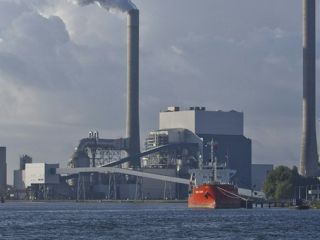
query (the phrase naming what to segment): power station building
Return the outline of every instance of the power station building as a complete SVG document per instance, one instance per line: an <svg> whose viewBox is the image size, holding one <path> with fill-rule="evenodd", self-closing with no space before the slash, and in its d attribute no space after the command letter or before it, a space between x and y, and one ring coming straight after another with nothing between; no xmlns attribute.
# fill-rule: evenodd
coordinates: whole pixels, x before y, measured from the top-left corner
<svg viewBox="0 0 320 240"><path fill-rule="evenodd" d="M202 154L203 163L207 163L211 161L211 147L210 142L215 141L214 155L217 157L219 163L225 163L228 168L236 170L237 172L234 178L234 182L240 187L245 188L251 188L251 165L252 159L251 140L244 136L244 116L242 112L232 111L227 112L221 111L207 111L205 107L191 107L188 109L181 109L178 107L168 107L167 111L160 112L159 123L159 130L150 133L146 140L146 149L150 148L150 145L154 147L160 145L166 144L168 136L167 132L178 131L183 137L183 130L189 132L189 136L194 135L193 139L200 139L202 147L198 152ZM156 165L155 157L159 157L158 166L166 163L164 156L159 155L144 158L144 166ZM191 163L192 154L188 154L188 163ZM173 157L169 156L168 161ZM152 141L153 138L157 140Z"/></svg>
<svg viewBox="0 0 320 240"><path fill-rule="evenodd" d="M6 192L7 184L7 171L6 154L6 147L0 147L0 195L5 193Z"/></svg>

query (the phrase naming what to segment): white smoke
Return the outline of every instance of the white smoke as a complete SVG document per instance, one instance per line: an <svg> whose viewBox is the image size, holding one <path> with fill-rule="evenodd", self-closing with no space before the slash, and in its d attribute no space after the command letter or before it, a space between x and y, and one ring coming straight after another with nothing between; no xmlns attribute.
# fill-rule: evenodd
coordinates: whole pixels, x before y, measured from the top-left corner
<svg viewBox="0 0 320 240"><path fill-rule="evenodd" d="M81 5L88 5L93 3L97 3L100 6L104 8L109 11L113 9L115 10L119 10L123 12L127 12L133 9L137 9L137 8L134 3L133 4L131 0L73 0L74 3Z"/></svg>

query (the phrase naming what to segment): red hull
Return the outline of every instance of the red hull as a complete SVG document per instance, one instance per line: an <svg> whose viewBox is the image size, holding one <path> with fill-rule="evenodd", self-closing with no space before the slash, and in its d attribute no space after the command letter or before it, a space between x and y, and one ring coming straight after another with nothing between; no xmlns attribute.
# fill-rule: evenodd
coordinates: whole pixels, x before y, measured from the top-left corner
<svg viewBox="0 0 320 240"><path fill-rule="evenodd" d="M203 184L192 189L192 193L189 195L188 202L188 208L212 208L214 209L219 208L241 208L241 201L238 195L238 190L235 186L228 184Z"/></svg>

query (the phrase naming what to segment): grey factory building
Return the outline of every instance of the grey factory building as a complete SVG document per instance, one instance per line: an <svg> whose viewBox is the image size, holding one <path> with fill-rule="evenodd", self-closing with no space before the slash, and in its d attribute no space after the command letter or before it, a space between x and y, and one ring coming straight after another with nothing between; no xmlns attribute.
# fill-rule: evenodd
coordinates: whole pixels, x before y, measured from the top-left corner
<svg viewBox="0 0 320 240"><path fill-rule="evenodd" d="M27 198L26 197L26 191L25 176L25 172L26 164L28 164L32 163L32 157L29 156L25 154L24 154L20 156L20 167L18 170L14 170L14 183L13 185L15 190L15 194L14 198L19 200Z"/></svg>
<svg viewBox="0 0 320 240"><path fill-rule="evenodd" d="M252 160L251 139L244 137L244 116L242 112L232 111L227 112L221 111L207 111L205 107L191 107L187 109L181 109L178 107L167 107L169 108L165 111L160 112L159 126L160 132L164 129L186 129L188 130L202 140L203 146L203 161L206 162L210 161L211 148L208 143L213 140L216 144L215 151L215 155L221 163L226 163L228 168L236 170L237 173L234 179L235 183L240 187L247 188L251 188L251 164ZM150 164L153 162L149 159Z"/></svg>
<svg viewBox="0 0 320 240"><path fill-rule="evenodd" d="M6 154L6 147L0 147L0 195L5 193L6 192L7 184L7 171Z"/></svg>

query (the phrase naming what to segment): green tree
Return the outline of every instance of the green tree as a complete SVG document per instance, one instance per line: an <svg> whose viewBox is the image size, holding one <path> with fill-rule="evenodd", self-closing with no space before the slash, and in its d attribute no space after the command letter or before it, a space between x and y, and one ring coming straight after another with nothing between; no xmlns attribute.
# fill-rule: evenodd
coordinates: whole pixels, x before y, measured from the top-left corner
<svg viewBox="0 0 320 240"><path fill-rule="evenodd" d="M292 183L288 180L286 181L278 182L278 184L275 193L274 198L278 200L287 199L291 199L293 197L292 195L294 188Z"/></svg>
<svg viewBox="0 0 320 240"><path fill-rule="evenodd" d="M296 177L292 170L290 168L283 166L279 166L269 173L263 187L263 190L267 197L267 198L277 200L283 200L292 198L295 185L294 182Z"/></svg>
<svg viewBox="0 0 320 240"><path fill-rule="evenodd" d="M309 178L299 175L297 166L292 169L284 166L279 166L269 173L263 187L263 190L267 197L267 198L277 200L286 200L295 197L297 193L298 186L302 187L320 184L320 182L317 178L307 177ZM303 198L305 198L305 191L302 191L300 195Z"/></svg>

